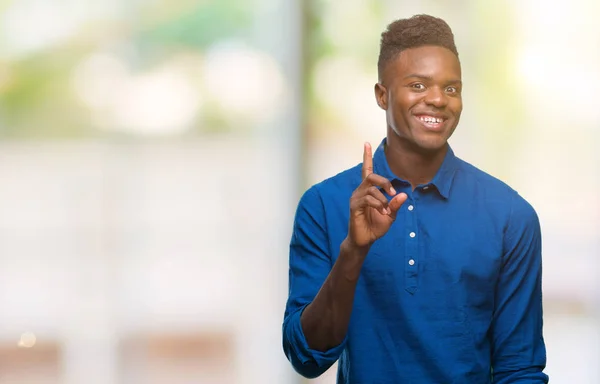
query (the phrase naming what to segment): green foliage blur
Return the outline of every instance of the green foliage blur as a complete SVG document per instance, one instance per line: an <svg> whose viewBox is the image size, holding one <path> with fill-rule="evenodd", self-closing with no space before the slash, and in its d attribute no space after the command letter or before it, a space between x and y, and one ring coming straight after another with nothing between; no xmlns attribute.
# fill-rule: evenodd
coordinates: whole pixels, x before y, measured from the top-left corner
<svg viewBox="0 0 600 384"><path fill-rule="evenodd" d="M29 17L39 11L32 5L24 9L26 2L4 2L0 8L0 19L5 24L26 23L35 37L41 42L36 48L24 51L19 48L28 42L8 27L0 29L0 46L11 46L15 49L0 49L0 139L63 139L103 137L113 135L110 130L102 129L92 121L91 112L74 90L73 79L78 66L87 56L99 51L109 52L126 63L132 74L138 73L158 65L173 55L187 53L199 56L215 42L227 38L245 39L252 22L252 2L242 0L212 1L164 0L152 2L138 2L128 0L112 4L112 9L105 12L93 12L103 7L102 2L85 4L90 5L95 4L79 21L69 34L59 39L43 39L44 27L37 32L35 20ZM219 118L206 113L191 124L191 132L201 132L203 127L212 126ZM58 8L57 15L69 15L69 9L60 9L60 4L52 4ZM66 20L54 20L57 26ZM105 8L111 7L110 1Z"/></svg>

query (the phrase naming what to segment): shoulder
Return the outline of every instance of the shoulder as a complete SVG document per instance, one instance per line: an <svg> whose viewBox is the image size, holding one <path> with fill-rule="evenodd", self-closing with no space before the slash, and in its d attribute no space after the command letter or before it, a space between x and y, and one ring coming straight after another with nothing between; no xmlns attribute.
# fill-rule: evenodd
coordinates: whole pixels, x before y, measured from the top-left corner
<svg viewBox="0 0 600 384"><path fill-rule="evenodd" d="M486 196L511 199L518 194L514 189L505 182L473 165L457 157L458 166L457 175L456 175L460 182L480 192L485 192Z"/></svg>
<svg viewBox="0 0 600 384"><path fill-rule="evenodd" d="M312 203L334 200L344 200L343 197L349 197L362 181L361 176L361 164L358 164L350 168L344 170L339 173L314 184L305 191L299 203Z"/></svg>
<svg viewBox="0 0 600 384"><path fill-rule="evenodd" d="M310 186L302 195L299 200L295 215L295 227L317 226L323 230L327 227L329 222L334 219L343 221L348 209L348 204L351 194L361 182L361 170L360 165L347 169L335 175Z"/></svg>
<svg viewBox="0 0 600 384"><path fill-rule="evenodd" d="M458 159L459 163L457 174L456 176L463 185L467 185L469 189L491 206L500 207L504 214L507 220L506 225L514 227L517 222L521 226L539 226L539 219L536 211L530 202L525 199L519 192L503 181L496 177L461 159Z"/></svg>

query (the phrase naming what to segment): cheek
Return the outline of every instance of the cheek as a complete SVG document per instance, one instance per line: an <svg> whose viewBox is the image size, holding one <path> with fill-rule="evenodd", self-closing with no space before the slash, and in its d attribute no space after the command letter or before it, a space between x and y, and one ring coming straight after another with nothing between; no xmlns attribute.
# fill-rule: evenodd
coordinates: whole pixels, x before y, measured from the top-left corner
<svg viewBox="0 0 600 384"><path fill-rule="evenodd" d="M394 107L396 110L396 114L403 115L408 115L411 113L411 109L422 102L422 96L418 95L405 94L395 100Z"/></svg>
<svg viewBox="0 0 600 384"><path fill-rule="evenodd" d="M456 99L458 100L454 100L454 102L452 105L452 110L457 117L460 116L461 113L463 108L462 101L461 99Z"/></svg>

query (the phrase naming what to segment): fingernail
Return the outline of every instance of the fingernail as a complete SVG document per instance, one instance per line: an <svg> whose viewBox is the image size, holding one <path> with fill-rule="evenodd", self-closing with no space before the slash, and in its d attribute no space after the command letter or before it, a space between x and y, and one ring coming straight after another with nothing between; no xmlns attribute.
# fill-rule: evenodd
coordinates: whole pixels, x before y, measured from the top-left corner
<svg viewBox="0 0 600 384"><path fill-rule="evenodd" d="M396 194L396 190L392 187L390 189L391 194L394 195Z"/></svg>

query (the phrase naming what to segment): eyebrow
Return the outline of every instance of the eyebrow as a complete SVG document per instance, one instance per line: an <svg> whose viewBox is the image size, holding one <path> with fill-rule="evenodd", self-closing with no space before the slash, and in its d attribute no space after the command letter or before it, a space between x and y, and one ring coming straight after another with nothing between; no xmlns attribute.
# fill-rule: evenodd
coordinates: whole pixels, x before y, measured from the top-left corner
<svg viewBox="0 0 600 384"><path fill-rule="evenodd" d="M414 74L410 74L404 77L404 79L412 78L416 78L426 80L432 81L434 79L430 76L424 75L413 73ZM459 79L455 79L447 82L449 84L462 84L462 81Z"/></svg>

